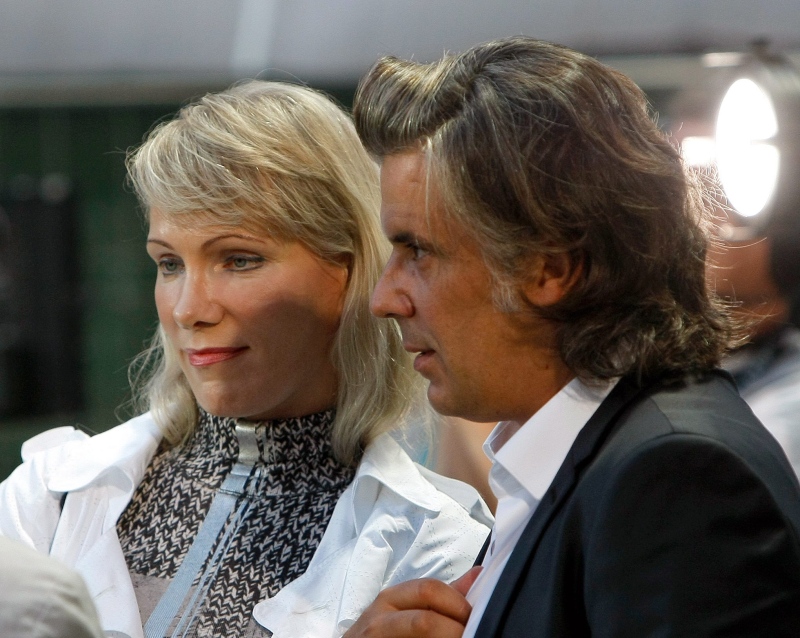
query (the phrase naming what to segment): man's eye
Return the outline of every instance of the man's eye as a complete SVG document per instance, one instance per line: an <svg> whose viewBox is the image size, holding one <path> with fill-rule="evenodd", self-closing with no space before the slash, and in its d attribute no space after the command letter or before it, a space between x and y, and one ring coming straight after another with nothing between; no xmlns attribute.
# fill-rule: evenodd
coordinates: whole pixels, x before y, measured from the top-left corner
<svg viewBox="0 0 800 638"><path fill-rule="evenodd" d="M412 253L414 260L418 260L428 253L421 247L415 243L409 243L407 246Z"/></svg>

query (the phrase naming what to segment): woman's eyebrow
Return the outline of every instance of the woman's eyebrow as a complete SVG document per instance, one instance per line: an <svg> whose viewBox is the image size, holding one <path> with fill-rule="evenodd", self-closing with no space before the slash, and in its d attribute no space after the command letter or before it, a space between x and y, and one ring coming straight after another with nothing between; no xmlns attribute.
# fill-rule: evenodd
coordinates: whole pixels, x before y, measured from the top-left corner
<svg viewBox="0 0 800 638"><path fill-rule="evenodd" d="M165 247L169 249L170 249L174 248L167 242L158 238L148 238L147 240L147 244L157 244Z"/></svg>
<svg viewBox="0 0 800 638"><path fill-rule="evenodd" d="M253 235L232 232L210 238L201 245L204 249L216 242L223 240L232 238L258 242L259 243L265 243L267 242L263 239Z"/></svg>
<svg viewBox="0 0 800 638"><path fill-rule="evenodd" d="M216 242L226 239L235 238L262 243L266 243L265 240L253 235L250 235L238 233L227 233L227 234L216 236L209 239L202 244L202 248L206 248ZM147 238L147 244L157 244L165 247L171 249L174 247L168 242L157 237Z"/></svg>

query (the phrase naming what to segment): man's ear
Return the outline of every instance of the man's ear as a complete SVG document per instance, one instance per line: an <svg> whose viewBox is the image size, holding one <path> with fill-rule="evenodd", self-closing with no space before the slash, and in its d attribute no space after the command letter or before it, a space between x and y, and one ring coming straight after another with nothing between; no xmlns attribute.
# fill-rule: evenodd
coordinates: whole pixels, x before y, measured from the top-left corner
<svg viewBox="0 0 800 638"><path fill-rule="evenodd" d="M558 253L556 254L539 254L532 258L528 271L529 275L522 287L522 293L529 303L534 306L543 307L554 305L566 295L578 279L582 270L582 263L573 261L568 253Z"/></svg>

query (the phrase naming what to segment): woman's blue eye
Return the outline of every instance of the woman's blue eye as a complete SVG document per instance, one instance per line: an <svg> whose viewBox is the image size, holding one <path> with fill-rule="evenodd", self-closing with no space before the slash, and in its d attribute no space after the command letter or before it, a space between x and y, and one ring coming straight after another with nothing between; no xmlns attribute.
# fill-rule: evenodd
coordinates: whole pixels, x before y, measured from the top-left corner
<svg viewBox="0 0 800 638"><path fill-rule="evenodd" d="M158 262L159 270L164 274L173 274L179 271L180 265L178 261L174 259L168 258L162 259Z"/></svg>
<svg viewBox="0 0 800 638"><path fill-rule="evenodd" d="M235 270L249 270L254 268L264 261L262 257L254 255L235 255L228 258L227 262L228 266Z"/></svg>

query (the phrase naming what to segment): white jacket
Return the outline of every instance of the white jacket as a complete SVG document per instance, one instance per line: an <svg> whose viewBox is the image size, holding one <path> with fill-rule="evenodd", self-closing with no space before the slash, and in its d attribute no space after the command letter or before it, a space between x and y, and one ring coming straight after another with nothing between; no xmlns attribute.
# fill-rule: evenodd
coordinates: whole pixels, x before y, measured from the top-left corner
<svg viewBox="0 0 800 638"><path fill-rule="evenodd" d="M451 582L470 567L488 533L492 518L476 491L462 483L441 477L415 464L390 435L381 436L367 448L354 479L337 503L331 520L305 575L284 587L278 595L255 606L254 618L279 638L340 636L384 587L413 578L432 577ZM46 431L22 445L23 462L0 487L0 535L17 539L72 566L84 577L105 630L133 638L144 637L137 602L116 529L117 520L131 499L162 437L149 412L92 438L68 426ZM61 509L62 494L69 493Z"/></svg>

